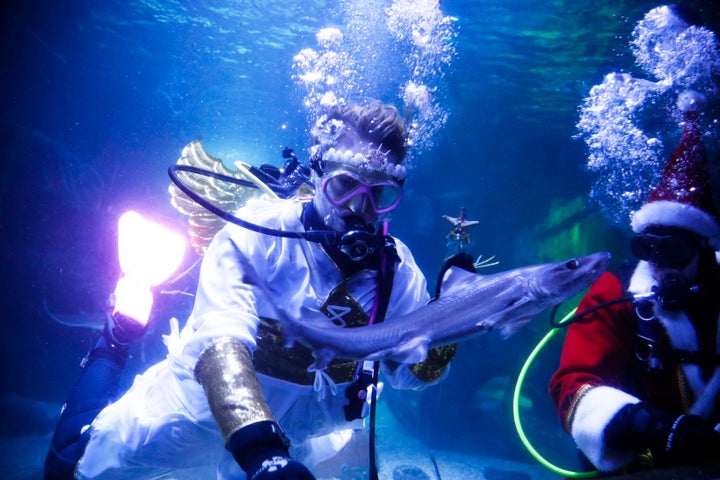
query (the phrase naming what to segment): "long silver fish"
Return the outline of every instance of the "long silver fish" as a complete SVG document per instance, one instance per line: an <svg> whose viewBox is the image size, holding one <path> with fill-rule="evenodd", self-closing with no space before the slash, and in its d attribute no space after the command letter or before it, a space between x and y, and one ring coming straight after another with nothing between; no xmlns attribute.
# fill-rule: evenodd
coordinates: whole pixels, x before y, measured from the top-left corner
<svg viewBox="0 0 720 480"><path fill-rule="evenodd" d="M303 319L296 319L276 307L288 346L297 341L312 349L315 361L308 370L312 371L325 368L335 357L356 360L390 359L402 363L415 363L425 359L428 349L449 344L498 328L506 338L547 308L560 303L584 290L605 271L611 255L605 251L561 262L524 267L489 275L478 275L453 267L445 275L442 292L438 299L412 312L375 325L355 328L331 327L317 327L311 316L323 314L309 309L303 312Z"/></svg>

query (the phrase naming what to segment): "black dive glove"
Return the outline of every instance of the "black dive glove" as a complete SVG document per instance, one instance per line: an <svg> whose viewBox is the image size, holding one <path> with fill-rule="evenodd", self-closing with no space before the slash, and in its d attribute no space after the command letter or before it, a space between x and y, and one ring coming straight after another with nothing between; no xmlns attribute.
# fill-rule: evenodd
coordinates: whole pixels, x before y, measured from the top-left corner
<svg viewBox="0 0 720 480"><path fill-rule="evenodd" d="M454 266L472 273L476 273L476 269L474 265L474 260L473 256L466 252L462 252L455 254L445 260L444 264L438 276L436 284L435 298L439 297L444 276L448 269Z"/></svg>
<svg viewBox="0 0 720 480"><path fill-rule="evenodd" d="M146 332L148 328L147 324L144 325L137 321L119 312L110 315L105 327L103 334L109 343L117 345L127 345L140 339Z"/></svg>
<svg viewBox="0 0 720 480"><path fill-rule="evenodd" d="M720 451L720 434L714 430L714 425L699 415L686 414L678 416L656 410L641 402L623 407L610 421L604 432L604 440L609 447L623 449L638 449L651 448L654 460L661 464L677 465L699 463L716 460Z"/></svg>
<svg viewBox="0 0 720 480"><path fill-rule="evenodd" d="M260 421L244 427L233 434L228 441L226 446L242 469L246 472L248 480L315 480L315 478L304 465L290 458L288 450L289 442L282 429L275 421Z"/></svg>

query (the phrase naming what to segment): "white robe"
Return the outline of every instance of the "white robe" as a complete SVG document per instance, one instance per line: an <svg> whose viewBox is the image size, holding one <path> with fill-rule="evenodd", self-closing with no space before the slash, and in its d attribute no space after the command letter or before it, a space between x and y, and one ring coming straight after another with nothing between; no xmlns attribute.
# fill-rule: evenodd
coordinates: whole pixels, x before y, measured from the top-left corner
<svg viewBox="0 0 720 480"><path fill-rule="evenodd" d="M166 338L168 357L136 378L132 387L123 397L103 410L92 424L91 438L76 471L77 478L213 478L244 478L244 474L224 447L224 442L210 412L202 386L195 380L193 372L200 353L217 338L230 336L240 339L254 352L259 317L275 318L274 309L268 301L281 302L285 311L298 317L302 306L318 310L342 279L340 271L318 245L307 241L263 235L229 223L213 240L204 256L194 308L184 328L179 332L176 326ZM318 376L315 386L303 386L258 374L262 389L275 418L285 429L292 444L291 455L311 468L338 452L349 441L353 431L362 428L362 421L348 422L344 419L344 385L335 385ZM396 269L392 293L385 322L428 303L427 283L406 245L396 241L400 262ZM251 201L238 212L239 217L260 225L288 231L303 231L299 219L303 204L289 200L269 200L262 198ZM365 271L354 277L347 286L364 310L370 312L375 294L375 271ZM411 374L406 365L392 371L383 367L383 377L392 387L418 389L427 386ZM268 299L258 288L243 282L243 273L236 255L244 255L276 298Z"/></svg>

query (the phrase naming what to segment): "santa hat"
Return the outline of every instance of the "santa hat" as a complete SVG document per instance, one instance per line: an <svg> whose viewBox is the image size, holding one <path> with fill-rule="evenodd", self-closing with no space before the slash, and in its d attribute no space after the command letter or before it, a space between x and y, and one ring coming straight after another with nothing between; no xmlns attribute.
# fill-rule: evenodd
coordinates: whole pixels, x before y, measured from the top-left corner
<svg viewBox="0 0 720 480"><path fill-rule="evenodd" d="M693 232L708 239L715 250L720 250L720 223L714 202L710 184L710 176L700 129L696 122L705 99L703 95L689 90L678 97L678 106L684 113L684 125L680 143L666 164L660 184L649 196L645 204L633 214L631 224L633 231L639 233L653 225L679 227Z"/></svg>

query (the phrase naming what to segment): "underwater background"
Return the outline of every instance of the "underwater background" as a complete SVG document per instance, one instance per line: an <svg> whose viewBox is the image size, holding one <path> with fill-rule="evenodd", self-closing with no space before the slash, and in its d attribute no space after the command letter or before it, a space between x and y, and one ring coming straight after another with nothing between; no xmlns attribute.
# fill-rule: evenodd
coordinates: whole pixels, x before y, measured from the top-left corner
<svg viewBox="0 0 720 480"><path fill-rule="evenodd" d="M390 232L409 245L434 292L435 278L449 252L446 236L451 226L442 215L458 216L461 208L480 225L471 229L470 253L498 263L480 270L487 273L605 250L613 252L613 270L629 259L627 227L597 191L597 176L587 168L588 150L578 131L579 109L592 88L613 71L644 77L629 46L634 26L660 2L607 0L465 0L429 1L206 0L193 2L148 0L43 2L5 2L0 19L0 152L0 229L2 277L0 355L0 474L5 478L40 478L44 454L61 405L80 372L79 362L98 337L107 300L120 273L117 258L117 217L133 208L183 231L185 219L169 203L167 170L190 140L201 140L210 154L225 160L282 166L282 147L291 146L302 160L307 158L308 127L320 99L297 56L306 49L320 49L316 33L333 26L345 33L345 53L355 62L343 94L351 101L374 97L407 109L407 81L425 82L432 95L407 114L418 120L416 146L401 206L392 215ZM526 478L549 478L523 447L513 427L510 405L514 383L525 358L549 329L547 313L506 341L493 332L461 344L448 380L423 392L385 392L381 414L431 451L447 451L530 464ZM573 444L561 429L545 389L558 360L562 335L556 336L543 351L526 380L520 405L526 432L548 460L576 469ZM193 302L189 295L158 295L149 335L135 347L125 381L166 354L161 338L172 315L184 321ZM662 141L659 158L668 157L681 133L671 113L661 103L669 93L643 108L643 128ZM718 96L709 98L705 141L713 174L718 171ZM679 2L693 9L707 29L720 31L720 11L714 1ZM418 42L390 29L387 18L417 23L426 50L417 50ZM192 292L192 274L177 288ZM392 438L381 419L378 437ZM196 259L189 252L186 267Z"/></svg>

